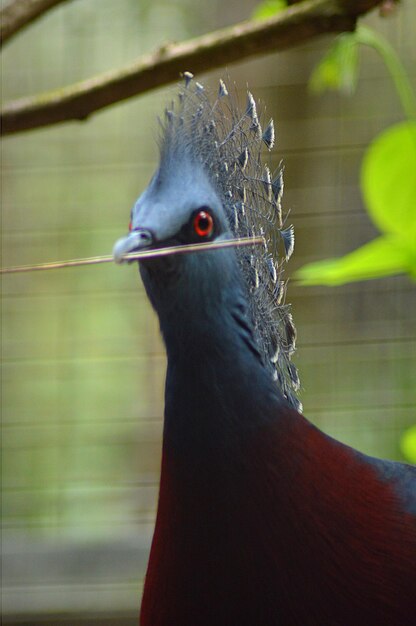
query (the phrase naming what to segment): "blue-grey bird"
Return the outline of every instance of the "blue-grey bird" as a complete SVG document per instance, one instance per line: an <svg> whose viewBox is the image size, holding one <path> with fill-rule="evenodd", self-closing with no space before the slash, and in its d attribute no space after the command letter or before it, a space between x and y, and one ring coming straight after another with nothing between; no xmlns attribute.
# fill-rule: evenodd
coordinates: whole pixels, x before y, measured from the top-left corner
<svg viewBox="0 0 416 626"><path fill-rule="evenodd" d="M214 99L187 71L176 101L165 111L158 170L132 209L129 234L115 243L114 258L121 263L126 253L138 250L215 241L254 234L265 236L266 247L222 249L142 260L139 265L146 292L158 316L167 354L163 451L157 518L144 588L140 621L141 626L408 626L416 624L416 472L413 466L371 458L325 435L303 417L297 395L300 380L291 359L295 344L295 329L288 306L284 302L283 262L293 253L293 228L283 226L281 203L283 188L282 169L273 175L261 159L262 148L271 149L275 140L272 120L262 128L253 96L248 92L246 109L240 113L222 80Z"/></svg>

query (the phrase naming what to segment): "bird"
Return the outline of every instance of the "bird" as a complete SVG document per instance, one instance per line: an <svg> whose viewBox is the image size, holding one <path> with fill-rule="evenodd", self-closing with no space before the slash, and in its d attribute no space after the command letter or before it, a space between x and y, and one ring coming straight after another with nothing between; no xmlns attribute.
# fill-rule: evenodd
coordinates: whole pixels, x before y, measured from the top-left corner
<svg viewBox="0 0 416 626"><path fill-rule="evenodd" d="M413 465L370 457L324 434L305 417L299 398L300 380L292 360L297 334L286 297L285 264L294 249L294 232L282 212L283 164L273 174L262 156L275 145L274 121L263 122L264 115L250 91L244 107L222 79L215 95L186 71L174 97L160 121L160 162L151 181L132 208L128 233L114 244L114 261L124 263L129 252L227 240L260 234L266 243L257 247L220 249L143 259L138 264L145 291L157 315L167 356L161 474L155 527L145 579L140 615L140 626L408 626L416 624L416 469Z"/></svg>

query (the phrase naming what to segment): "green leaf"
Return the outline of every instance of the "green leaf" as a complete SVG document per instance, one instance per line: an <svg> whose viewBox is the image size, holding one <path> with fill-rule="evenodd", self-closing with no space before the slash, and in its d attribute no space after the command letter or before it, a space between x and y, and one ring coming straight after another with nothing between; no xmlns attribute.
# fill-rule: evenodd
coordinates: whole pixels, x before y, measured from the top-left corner
<svg viewBox="0 0 416 626"><path fill-rule="evenodd" d="M400 446L403 454L407 461L412 463L416 463L416 425L413 425L404 432L401 439Z"/></svg>
<svg viewBox="0 0 416 626"><path fill-rule="evenodd" d="M294 274L304 284L340 285L346 282L375 278L405 272L416 279L416 100L411 84L395 51L384 38L365 26L358 25L354 33L344 33L335 40L330 50L315 69L310 81L312 91L335 89L351 94L355 89L358 77L359 45L371 46L381 55L392 77L404 111L410 121L395 125L379 135L368 148L364 156L361 174L361 189L370 217L384 235L339 259L330 259L307 265Z"/></svg>
<svg viewBox="0 0 416 626"><path fill-rule="evenodd" d="M361 174L361 183L363 194L369 213L377 227L383 232L397 234L415 244L416 232L416 123L408 121L392 126L378 136L369 147L364 157Z"/></svg>
<svg viewBox="0 0 416 626"><path fill-rule="evenodd" d="M357 41L355 33L345 33L335 39L334 43L326 54L315 68L312 74L309 82L309 86L312 91L316 93L320 93L326 90L337 90L350 95L355 92L358 77L359 63L359 54Z"/></svg>
<svg viewBox="0 0 416 626"><path fill-rule="evenodd" d="M255 19L267 19L287 8L287 0L265 0L260 4L259 4L253 12L251 16Z"/></svg>
<svg viewBox="0 0 416 626"><path fill-rule="evenodd" d="M339 259L329 259L305 265L296 272L294 276L304 285L341 285L347 282L366 280L407 272L416 278L416 258L412 250L397 237L393 236L382 236L368 243Z"/></svg>
<svg viewBox="0 0 416 626"><path fill-rule="evenodd" d="M385 234L341 258L324 260L304 266L294 275L305 285L323 284L330 285L339 285L353 281L372 279L407 272L411 277L416 278L416 122L404 122L390 128L377 137L365 154L362 169L361 182L363 194L369 213L377 227Z"/></svg>

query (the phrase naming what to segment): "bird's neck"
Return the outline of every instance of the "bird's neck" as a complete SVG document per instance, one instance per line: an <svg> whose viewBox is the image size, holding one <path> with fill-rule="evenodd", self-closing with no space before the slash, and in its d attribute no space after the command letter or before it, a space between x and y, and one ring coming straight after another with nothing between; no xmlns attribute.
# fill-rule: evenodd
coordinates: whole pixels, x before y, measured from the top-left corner
<svg viewBox="0 0 416 626"><path fill-rule="evenodd" d="M168 361L165 401L165 445L179 451L181 456L185 451L188 458L194 454L200 455L209 451L218 456L219 448L226 448L236 442L241 434L257 427L258 423L268 419L273 408L273 419L277 419L276 407L283 401L276 385L263 363L257 349L245 303L240 294L228 294L226 300L219 307L211 303L207 306L193 307L191 314L184 307L173 324L169 322L168 329L162 325L167 351Z"/></svg>

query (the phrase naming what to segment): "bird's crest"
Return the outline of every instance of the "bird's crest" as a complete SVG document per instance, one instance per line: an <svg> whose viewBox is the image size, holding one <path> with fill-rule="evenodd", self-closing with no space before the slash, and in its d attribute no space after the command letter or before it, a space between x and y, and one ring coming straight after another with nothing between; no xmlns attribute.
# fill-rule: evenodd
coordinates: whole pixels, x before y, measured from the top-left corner
<svg viewBox="0 0 416 626"><path fill-rule="evenodd" d="M252 94L248 91L245 111L241 112L224 82L220 80L217 98L210 98L202 84L194 81L191 72L184 72L184 84L180 88L177 101L165 110L165 119L162 123L161 162L185 151L193 160L199 162L222 201L229 223L230 230L235 237L263 235L266 247L257 246L249 253L242 249L236 250L247 290L247 296L256 339L261 356L288 402L300 411L301 406L296 394L299 388L299 380L296 368L290 360L295 349L296 331L289 308L285 303L285 283L283 279L283 265L291 256L294 246L293 226L285 227L282 215L283 171L281 166L273 174L261 158L262 147L270 150L274 147L275 135L273 120L262 126Z"/></svg>

